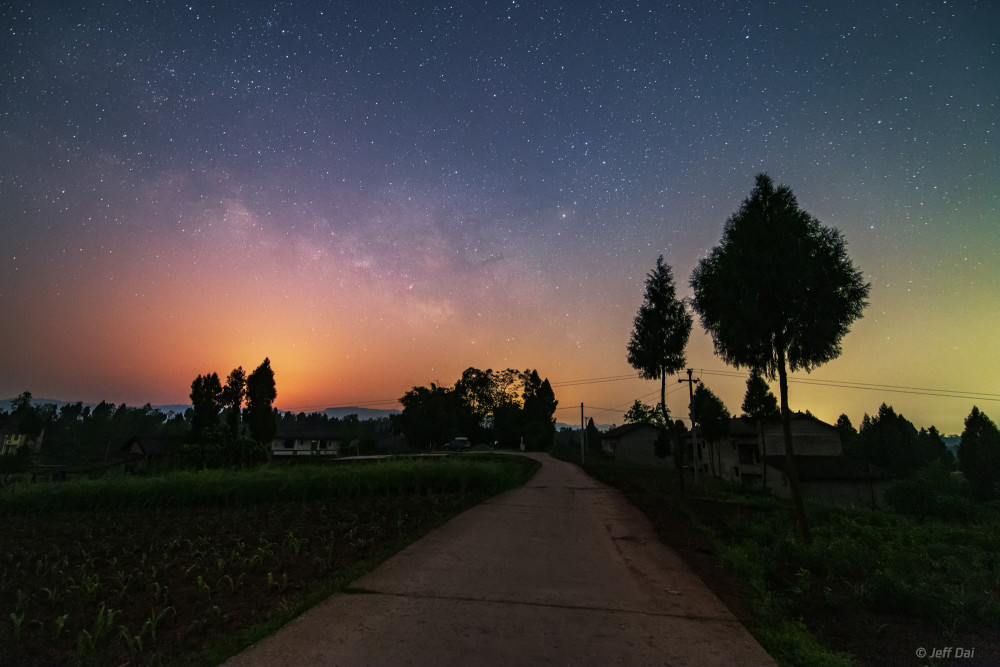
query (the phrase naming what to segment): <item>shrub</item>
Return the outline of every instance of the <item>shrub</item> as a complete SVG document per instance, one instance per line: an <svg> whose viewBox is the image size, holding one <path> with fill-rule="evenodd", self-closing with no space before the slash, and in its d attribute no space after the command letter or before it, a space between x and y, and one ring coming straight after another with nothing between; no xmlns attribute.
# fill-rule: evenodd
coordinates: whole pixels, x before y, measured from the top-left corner
<svg viewBox="0 0 1000 667"><path fill-rule="evenodd" d="M902 480L886 491L885 497L887 504L899 513L914 517L921 521L928 517L965 522L971 520L975 514L975 506L967 495L963 483L949 472L939 463L933 463L921 469L914 477Z"/></svg>

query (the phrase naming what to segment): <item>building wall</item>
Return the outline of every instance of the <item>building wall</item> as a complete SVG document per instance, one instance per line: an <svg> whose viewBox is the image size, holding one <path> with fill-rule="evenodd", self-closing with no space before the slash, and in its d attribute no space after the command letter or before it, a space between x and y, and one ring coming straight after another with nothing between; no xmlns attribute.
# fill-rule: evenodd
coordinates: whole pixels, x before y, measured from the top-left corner
<svg viewBox="0 0 1000 667"><path fill-rule="evenodd" d="M884 493L894 481L892 480L810 480L801 482L803 497L808 500L815 500L829 503L862 507L884 507ZM773 495L787 499L791 497L790 485L786 476L781 470L769 465L767 469L767 485Z"/></svg>
<svg viewBox="0 0 1000 667"><path fill-rule="evenodd" d="M652 428L633 431L614 439L614 458L619 461L661 467L673 466L673 457L669 456L661 459L655 455L655 442L658 436L658 432Z"/></svg>
<svg viewBox="0 0 1000 667"><path fill-rule="evenodd" d="M738 482L745 481L746 476L763 475L762 456L767 455L781 455L785 453L784 436L781 423L766 424L763 429L763 436L745 425L734 426L735 433L721 440L715 451L716 461L716 475L722 479ZM808 419L794 419L792 423L793 445L797 456L839 456L843 453L839 434L833 427ZM712 465L708 459L709 447L702 443L702 470L711 473ZM748 457L740 458L741 447L745 453L754 452ZM770 469L768 475L768 487L772 486ZM747 463L750 458L754 463Z"/></svg>
<svg viewBox="0 0 1000 667"><path fill-rule="evenodd" d="M289 456L338 456L340 452L340 441L327 439L279 438L275 438L272 442L272 456L280 457Z"/></svg>

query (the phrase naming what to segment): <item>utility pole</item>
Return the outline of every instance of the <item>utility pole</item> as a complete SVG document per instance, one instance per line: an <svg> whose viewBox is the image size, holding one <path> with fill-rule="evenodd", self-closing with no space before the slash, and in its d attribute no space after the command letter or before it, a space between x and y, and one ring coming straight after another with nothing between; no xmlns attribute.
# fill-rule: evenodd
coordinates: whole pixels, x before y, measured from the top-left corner
<svg viewBox="0 0 1000 667"><path fill-rule="evenodd" d="M587 433L584 418L584 405L581 401L581 451L580 449L581 457L581 465L585 464L585 459L586 437Z"/></svg>
<svg viewBox="0 0 1000 667"><path fill-rule="evenodd" d="M699 481L699 467L698 446L695 434L695 425L693 411L693 385L700 382L700 378L693 378L693 370L689 368L687 371L687 379L678 379L678 383L688 383L689 387L689 418L691 422L691 429L692 449L694 468L694 474L695 484L697 485Z"/></svg>

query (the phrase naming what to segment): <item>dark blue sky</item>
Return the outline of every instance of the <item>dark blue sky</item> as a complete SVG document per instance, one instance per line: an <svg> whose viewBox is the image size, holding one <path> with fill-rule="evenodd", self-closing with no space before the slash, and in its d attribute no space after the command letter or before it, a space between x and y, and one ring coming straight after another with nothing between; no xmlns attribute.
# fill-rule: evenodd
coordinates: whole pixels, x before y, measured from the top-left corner
<svg viewBox="0 0 1000 667"><path fill-rule="evenodd" d="M998 306L999 172L997 137L1000 10L994 2L788 2L710 3L618 2L330 3L7 3L1 8L0 171L0 347L7 370L0 391L135 402L184 397L188 375L271 356L291 407L396 397L415 383L450 382L467 365L533 367L556 379L627 375L624 347L646 274L662 252L687 294L687 278L762 170L791 187L807 211L844 232L855 261L873 283L872 306L830 372L837 377L874 377L883 382L998 392L996 362L985 372L976 361L990 306ZM614 408L648 392L642 383L606 383L594 398L567 391L564 403L586 399ZM695 367L722 367L698 333L689 354ZM932 346L941 364L916 374L909 361ZM138 372L152 349L177 373ZM109 356L119 364L93 371L89 359ZM915 336L911 323L918 315L931 321ZM836 411L833 396L810 397Z"/></svg>

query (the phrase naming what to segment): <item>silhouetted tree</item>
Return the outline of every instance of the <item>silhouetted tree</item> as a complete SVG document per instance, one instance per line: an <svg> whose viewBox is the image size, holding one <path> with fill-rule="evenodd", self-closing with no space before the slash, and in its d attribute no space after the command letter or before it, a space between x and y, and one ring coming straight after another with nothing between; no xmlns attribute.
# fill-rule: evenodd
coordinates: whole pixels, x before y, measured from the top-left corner
<svg viewBox="0 0 1000 667"><path fill-rule="evenodd" d="M527 448L538 450L546 450L551 448L555 441L555 414L558 404L548 378L542 379L535 369L524 373L523 408L525 430L524 435Z"/></svg>
<svg viewBox="0 0 1000 667"><path fill-rule="evenodd" d="M808 540L809 530L795 459L791 430L791 412L788 406L787 370L809 370L840 355L842 339L853 322L862 316L870 288L849 258L843 236L800 209L792 191L784 185L776 188L767 174L759 174L752 193L726 222L721 243L700 261L691 278L695 307L705 329L711 333L716 351L727 364L758 370L773 380L777 374L786 453L786 464L799 531Z"/></svg>
<svg viewBox="0 0 1000 667"><path fill-rule="evenodd" d="M657 258L656 267L647 275L644 299L634 320L632 333L627 346L627 360L643 379L660 380L660 406L664 424L670 420L665 401L665 385L666 377L680 370L685 364L685 349L692 326L692 318L682 301L677 299L671 267L665 264L662 255Z"/></svg>
<svg viewBox="0 0 1000 667"><path fill-rule="evenodd" d="M955 462L954 456L933 424L928 428L921 428L918 434L916 444L916 457L921 467L937 462L941 464L947 470L954 470Z"/></svg>
<svg viewBox="0 0 1000 667"><path fill-rule="evenodd" d="M777 399L771 391L767 382L759 371L752 371L746 383L746 390L742 406L743 415L758 421L780 417L780 412Z"/></svg>
<svg viewBox="0 0 1000 667"><path fill-rule="evenodd" d="M662 405L652 406L646 404L640 400L636 399L633 404L623 416L624 423L629 424L636 424L645 423L664 428L670 423L668 419L664 420L664 412L669 416L669 411L664 409Z"/></svg>
<svg viewBox="0 0 1000 667"><path fill-rule="evenodd" d="M752 370L746 384L746 390L742 406L743 416L753 419L756 424L761 445L761 456L766 460L762 468L762 487L767 490L767 467L766 463L767 445L763 425L764 421L780 417L780 411L777 398L771 392L768 384L760 372Z"/></svg>
<svg viewBox="0 0 1000 667"><path fill-rule="evenodd" d="M274 413L273 404L277 395L274 374L267 357L247 378L246 385L246 398L247 404L246 413L247 425L251 436L260 443L269 444L274 438L276 431L276 417Z"/></svg>
<svg viewBox="0 0 1000 667"><path fill-rule="evenodd" d="M692 410L694 420L698 425L701 435L709 443L709 456L713 474L716 474L716 464L719 459L718 442L729 433L731 415L721 399L703 384L699 384L693 395Z"/></svg>
<svg viewBox="0 0 1000 667"><path fill-rule="evenodd" d="M237 436L240 432L242 408L246 393L246 385L247 379L245 371L240 366L230 372L222 392L222 402L227 411L226 420L232 436Z"/></svg>
<svg viewBox="0 0 1000 667"><path fill-rule="evenodd" d="M198 375L192 383L190 398L192 402L193 413L192 424L192 437L197 441L208 429L217 425L222 404L223 389L217 373L211 373L203 375Z"/></svg>
<svg viewBox="0 0 1000 667"><path fill-rule="evenodd" d="M849 417L845 414L841 414L838 418L835 425L839 434L844 454L849 457L861 460L867 460L860 444L858 431L854 427Z"/></svg>
<svg viewBox="0 0 1000 667"><path fill-rule="evenodd" d="M586 426L586 440L588 453L595 454L602 451L602 434L596 426L592 418L589 418Z"/></svg>
<svg viewBox="0 0 1000 667"><path fill-rule="evenodd" d="M958 457L960 468L971 486L974 496L980 500L995 500L998 496L998 485L1000 485L1000 431L987 415L979 411L977 407L973 407L972 411L965 421L965 425L958 450Z"/></svg>
<svg viewBox="0 0 1000 667"><path fill-rule="evenodd" d="M859 432L860 450L864 453L865 459L899 476L911 476L922 464L930 461L920 461L917 456L917 447L918 433L916 427L907 419L894 411L892 407L882 403L875 417L864 416Z"/></svg>
<svg viewBox="0 0 1000 667"><path fill-rule="evenodd" d="M439 447L460 434L461 422L468 421L461 414L462 408L453 390L431 383L430 387L415 387L400 399L403 408L399 423L402 432L411 447L422 448Z"/></svg>

